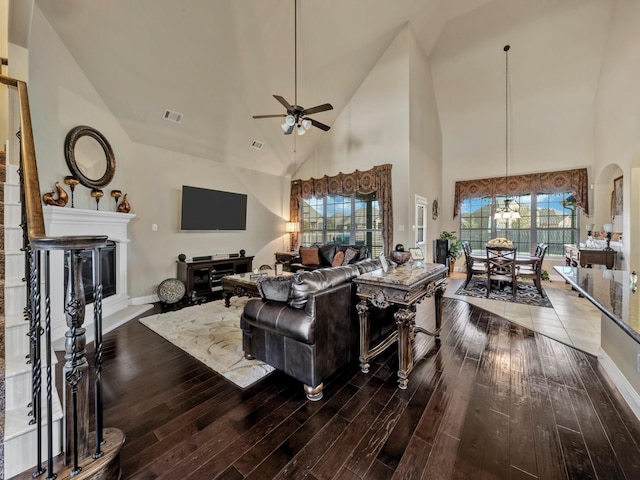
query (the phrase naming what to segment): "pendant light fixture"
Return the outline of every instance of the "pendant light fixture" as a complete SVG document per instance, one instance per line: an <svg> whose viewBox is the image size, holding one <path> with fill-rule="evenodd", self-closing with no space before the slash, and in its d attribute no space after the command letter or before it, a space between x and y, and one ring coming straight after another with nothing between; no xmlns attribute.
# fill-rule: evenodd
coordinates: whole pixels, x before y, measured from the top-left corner
<svg viewBox="0 0 640 480"><path fill-rule="evenodd" d="M504 49L505 55L505 195L504 206L498 209L494 215L494 219L499 220L506 220L519 219L520 215L518 211L519 206L516 200L509 198L508 167L509 169L509 80L508 57L509 45L505 45Z"/></svg>

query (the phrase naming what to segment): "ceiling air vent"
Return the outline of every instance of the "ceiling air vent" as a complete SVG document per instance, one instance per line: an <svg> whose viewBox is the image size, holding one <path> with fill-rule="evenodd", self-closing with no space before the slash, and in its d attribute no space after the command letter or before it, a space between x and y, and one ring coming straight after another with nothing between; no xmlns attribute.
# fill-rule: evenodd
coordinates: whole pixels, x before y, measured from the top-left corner
<svg viewBox="0 0 640 480"><path fill-rule="evenodd" d="M251 147L257 149L257 150L261 150L264 144L262 143L264 142L257 141L255 140L251 142Z"/></svg>
<svg viewBox="0 0 640 480"><path fill-rule="evenodd" d="M163 114L163 119L179 124L182 122L183 116L181 113L175 112L168 109L166 109Z"/></svg>

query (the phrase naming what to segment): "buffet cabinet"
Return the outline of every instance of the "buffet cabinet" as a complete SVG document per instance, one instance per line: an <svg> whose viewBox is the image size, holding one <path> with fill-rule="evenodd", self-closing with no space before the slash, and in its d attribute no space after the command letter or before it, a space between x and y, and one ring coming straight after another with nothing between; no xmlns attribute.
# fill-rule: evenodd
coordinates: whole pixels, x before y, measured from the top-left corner
<svg viewBox="0 0 640 480"><path fill-rule="evenodd" d="M189 262L185 261L177 261L177 278L185 284L187 296L203 296L222 291L222 278L227 275L250 272L252 268L253 255L246 257L242 257L211 260L193 261Z"/></svg>

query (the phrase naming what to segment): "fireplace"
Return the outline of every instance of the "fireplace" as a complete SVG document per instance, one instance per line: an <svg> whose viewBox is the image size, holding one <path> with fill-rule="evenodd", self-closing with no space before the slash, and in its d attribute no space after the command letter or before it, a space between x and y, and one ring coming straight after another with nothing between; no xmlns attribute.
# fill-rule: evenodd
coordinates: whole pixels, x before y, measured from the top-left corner
<svg viewBox="0 0 640 480"><path fill-rule="evenodd" d="M106 247L100 249L99 254L103 301L107 298L116 294L117 290L116 259L116 243L108 239ZM82 259L82 277L85 294L85 304L93 303L94 293L92 251L83 251L80 255ZM69 276L69 261L70 253L66 251L64 259L64 285L67 285Z"/></svg>
<svg viewBox="0 0 640 480"><path fill-rule="evenodd" d="M127 277L128 259L128 224L136 214L51 206L44 206L43 211L47 236L90 235L106 235L108 239L108 247L104 250L104 258L101 258L103 289L103 302L102 306L103 318L110 317L129 306ZM65 280L65 254L61 251L51 251L51 293L52 336L54 340L63 338L67 329L64 311L66 285ZM91 257L91 252L86 252L87 261L83 262L83 282L86 289L86 307L84 327L92 331L93 317L93 299Z"/></svg>

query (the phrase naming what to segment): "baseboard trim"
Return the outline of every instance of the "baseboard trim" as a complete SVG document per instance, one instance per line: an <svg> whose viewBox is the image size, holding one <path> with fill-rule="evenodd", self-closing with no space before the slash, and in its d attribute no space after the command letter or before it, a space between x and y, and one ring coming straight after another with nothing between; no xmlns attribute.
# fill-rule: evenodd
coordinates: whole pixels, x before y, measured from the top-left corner
<svg viewBox="0 0 640 480"><path fill-rule="evenodd" d="M599 350L598 357L599 363L610 378L635 415L640 421L640 396L632 386L613 361L601 347Z"/></svg>
<svg viewBox="0 0 640 480"><path fill-rule="evenodd" d="M130 300L131 305L140 305L159 302L160 300L158 296L154 294L155 295L151 295L139 297L132 297Z"/></svg>

